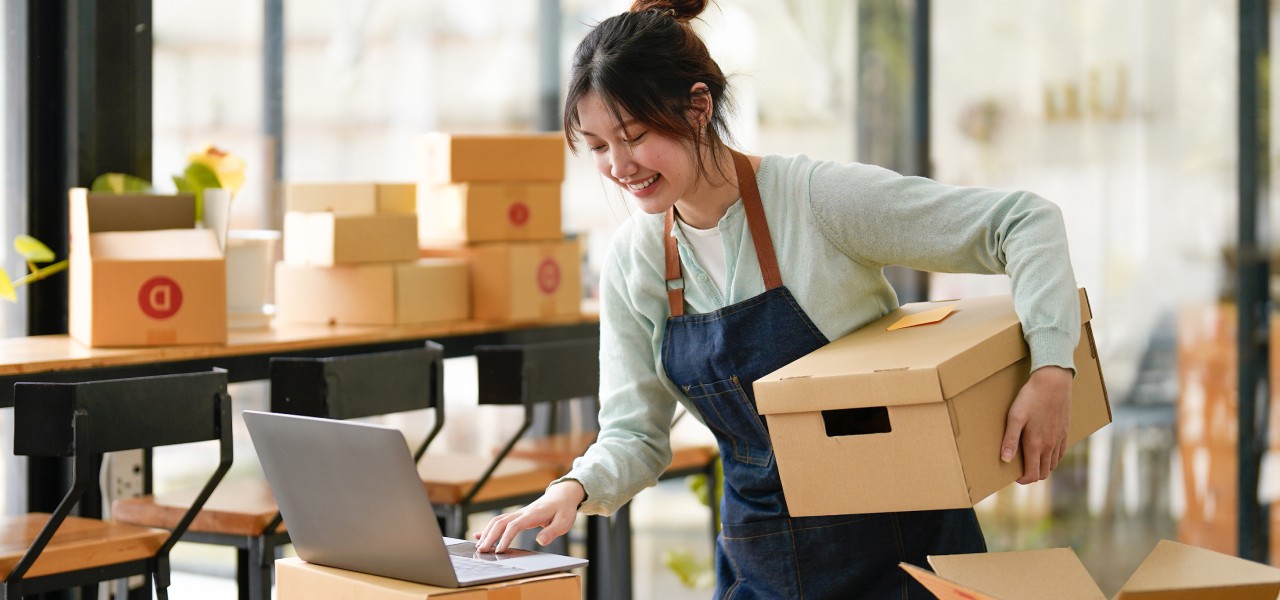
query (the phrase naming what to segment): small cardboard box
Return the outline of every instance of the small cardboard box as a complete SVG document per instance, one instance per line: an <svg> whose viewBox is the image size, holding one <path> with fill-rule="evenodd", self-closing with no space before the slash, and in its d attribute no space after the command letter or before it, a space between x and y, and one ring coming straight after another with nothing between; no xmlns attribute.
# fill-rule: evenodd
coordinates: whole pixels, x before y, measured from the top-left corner
<svg viewBox="0 0 1280 600"><path fill-rule="evenodd" d="M908 304L754 382L758 410L766 419L789 509L794 517L969 507L1022 476L1021 452L1008 464L999 459L1008 410L1029 375L1030 355L1009 296ZM1112 420L1093 339L1087 297L1081 289L1082 332L1074 356L1077 372L1074 380L1068 444L1074 444ZM889 329L904 319L925 321L920 325Z"/></svg>
<svg viewBox="0 0 1280 600"><path fill-rule="evenodd" d="M223 344L227 341L226 263L216 231L195 228L195 203L193 195L162 196L97 194L78 187L69 192L69 330L71 337L89 346L143 346L193 344Z"/></svg>
<svg viewBox="0 0 1280 600"><path fill-rule="evenodd" d="M571 573L561 573L462 588L444 588L350 571L308 563L296 556L275 561L276 575L276 592L278 600L424 600L438 598L450 600L560 600L581 598L581 577Z"/></svg>
<svg viewBox="0 0 1280 600"><path fill-rule="evenodd" d="M402 213L367 214L320 212L287 212L284 223L284 261L291 264L327 266L382 262L411 261L417 257L417 215Z"/></svg>
<svg viewBox="0 0 1280 600"><path fill-rule="evenodd" d="M1105 596L1070 548L995 553L930 556L928 560L935 572L904 563L902 567L941 600L1104 600ZM1117 600L1181 600L1195 598L1229 598L1235 600L1275 600L1280 592L1280 569L1162 539L1113 598Z"/></svg>
<svg viewBox="0 0 1280 600"><path fill-rule="evenodd" d="M438 258L396 263L386 263L324 267L279 262L276 266L276 318L281 321L360 325L393 325L465 320L470 314L470 290L467 264L461 259Z"/></svg>
<svg viewBox="0 0 1280 600"><path fill-rule="evenodd" d="M521 242L429 247L422 250L424 256L466 258L470 269L472 293L472 318L484 321L527 321L580 314L582 298L580 245L573 240L552 242Z"/></svg>
<svg viewBox="0 0 1280 600"><path fill-rule="evenodd" d="M419 243L520 241L533 240L557 240L562 238L561 221L561 184L557 182L527 183L473 183L423 184L418 193Z"/></svg>
<svg viewBox="0 0 1280 600"><path fill-rule="evenodd" d="M561 133L496 135L471 135L434 132L422 135L415 139L415 160L418 180L429 183L470 182L558 182L564 179L566 142Z"/></svg>
<svg viewBox="0 0 1280 600"><path fill-rule="evenodd" d="M412 213L416 211L416 185L411 183L341 183L300 182L287 184L285 196L285 211L308 212L346 212L363 214L386 213Z"/></svg>

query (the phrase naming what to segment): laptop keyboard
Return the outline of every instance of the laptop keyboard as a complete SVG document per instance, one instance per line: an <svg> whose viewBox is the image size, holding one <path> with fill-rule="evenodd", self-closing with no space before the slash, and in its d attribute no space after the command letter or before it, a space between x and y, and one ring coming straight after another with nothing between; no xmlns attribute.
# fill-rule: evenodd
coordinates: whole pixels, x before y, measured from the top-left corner
<svg viewBox="0 0 1280 600"><path fill-rule="evenodd" d="M499 562L505 558L512 558L532 554L531 552L513 549L506 553L501 554L487 553L477 553L475 544L470 542L447 545L447 547L456 572L461 578L475 579L487 577L499 577L521 572L525 569L504 565Z"/></svg>

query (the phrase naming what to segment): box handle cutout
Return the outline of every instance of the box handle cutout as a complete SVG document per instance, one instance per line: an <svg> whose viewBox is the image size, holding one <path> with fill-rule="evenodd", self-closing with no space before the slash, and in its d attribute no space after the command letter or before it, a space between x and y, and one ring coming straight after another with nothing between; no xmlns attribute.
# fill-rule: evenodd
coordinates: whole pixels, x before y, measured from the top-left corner
<svg viewBox="0 0 1280 600"><path fill-rule="evenodd" d="M821 411L827 436L834 437L883 433L890 433L892 430L887 407L876 407L841 409Z"/></svg>

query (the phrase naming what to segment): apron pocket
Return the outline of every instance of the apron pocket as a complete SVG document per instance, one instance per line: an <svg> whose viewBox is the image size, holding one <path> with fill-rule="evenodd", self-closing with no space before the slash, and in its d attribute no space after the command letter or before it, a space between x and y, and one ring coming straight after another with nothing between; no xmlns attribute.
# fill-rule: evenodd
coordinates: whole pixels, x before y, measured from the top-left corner
<svg viewBox="0 0 1280 600"><path fill-rule="evenodd" d="M773 453L767 430L756 411L754 402L743 389L738 378L734 376L728 379L690 386L685 391L689 399L698 409L708 426L717 433L724 453L730 455L734 461L761 467L768 467L772 465Z"/></svg>

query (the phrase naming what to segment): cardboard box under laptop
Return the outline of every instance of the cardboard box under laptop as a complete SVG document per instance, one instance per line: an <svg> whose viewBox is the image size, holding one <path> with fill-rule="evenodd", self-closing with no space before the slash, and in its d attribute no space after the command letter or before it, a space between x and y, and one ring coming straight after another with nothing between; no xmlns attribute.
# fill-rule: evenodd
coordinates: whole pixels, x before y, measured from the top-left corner
<svg viewBox="0 0 1280 600"><path fill-rule="evenodd" d="M364 214L385 213L412 213L416 211L416 185L411 183L348 183L299 182L287 184L285 194L285 210L300 212L344 212Z"/></svg>
<svg viewBox="0 0 1280 600"><path fill-rule="evenodd" d="M471 276L472 319L488 321L527 321L580 314L582 297L580 246L575 239L553 242L520 242L428 247L422 249L422 255L430 257L459 257L467 260Z"/></svg>
<svg viewBox="0 0 1280 600"><path fill-rule="evenodd" d="M395 325L464 320L470 316L470 292L468 267L465 261L455 258L436 258L397 263L384 263L325 267L276 263L276 318L281 321L358 325Z"/></svg>
<svg viewBox="0 0 1280 600"><path fill-rule="evenodd" d="M789 509L794 517L969 507L1022 476L1021 452L1008 464L998 459L1009 407L1029 375L1030 355L1010 298L1006 296L908 304L754 382L758 412L765 415ZM1076 366L1068 440L1072 445L1111 421L1110 410L1093 340L1087 296L1080 290L1082 331L1074 356Z"/></svg>
<svg viewBox="0 0 1280 600"><path fill-rule="evenodd" d="M933 556L927 558L934 572L903 563L903 568L941 600L1104 600L1105 596L1070 548L994 553ZM1235 600L1275 600L1280 592L1280 569L1234 557L1162 539L1113 598L1117 600L1180 600L1194 598L1229 598Z"/></svg>
<svg viewBox="0 0 1280 600"><path fill-rule="evenodd" d="M223 344L227 341L226 264L219 236L213 229L195 229L195 197L183 193L175 196L98 194L77 187L69 191L69 335L88 346L140 346L194 344Z"/></svg>
<svg viewBox="0 0 1280 600"><path fill-rule="evenodd" d="M418 195L419 241L424 244L443 242L483 242L537 240L558 240L562 238L561 221L561 184L557 182L527 183L485 183L471 182L451 184L421 184Z"/></svg>
<svg viewBox="0 0 1280 600"><path fill-rule="evenodd" d="M326 266L381 262L410 261L417 258L417 215L413 213L380 213L374 214L315 212L287 212L284 221L284 261L291 264Z"/></svg>
<svg viewBox="0 0 1280 600"><path fill-rule="evenodd" d="M428 183L470 182L558 182L564 179L566 142L563 135L559 133L492 135L453 134L436 132L422 135L415 139L415 159L418 180Z"/></svg>
<svg viewBox="0 0 1280 600"><path fill-rule="evenodd" d="M581 598L581 577L570 572L463 588L444 588L339 569L308 563L295 557L276 560L276 593L278 600L317 600L358 598L362 600L422 600L440 598L451 600L560 600Z"/></svg>

